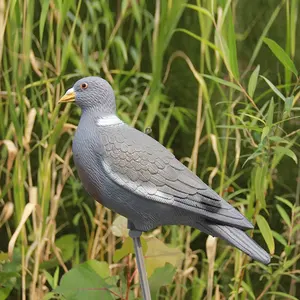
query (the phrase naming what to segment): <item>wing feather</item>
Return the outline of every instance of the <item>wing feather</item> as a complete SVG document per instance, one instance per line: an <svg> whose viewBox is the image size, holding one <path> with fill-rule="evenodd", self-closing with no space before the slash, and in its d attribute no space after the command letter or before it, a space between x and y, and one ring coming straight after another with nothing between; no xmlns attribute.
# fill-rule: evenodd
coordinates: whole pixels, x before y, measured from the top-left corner
<svg viewBox="0 0 300 300"><path fill-rule="evenodd" d="M243 229L253 228L252 224L241 214L204 183L194 174L174 157L174 155L155 140L141 132L126 125L120 125L116 126L111 126L106 134L102 129L101 136L105 151L101 155L104 168L108 176L117 183L147 199L166 203L207 219L220 223L230 224Z"/></svg>

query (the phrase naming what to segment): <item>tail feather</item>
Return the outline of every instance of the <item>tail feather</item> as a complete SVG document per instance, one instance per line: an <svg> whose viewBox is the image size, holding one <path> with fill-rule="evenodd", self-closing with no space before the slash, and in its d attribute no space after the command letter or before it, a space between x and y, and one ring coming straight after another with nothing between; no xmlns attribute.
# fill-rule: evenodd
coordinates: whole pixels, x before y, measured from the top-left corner
<svg viewBox="0 0 300 300"><path fill-rule="evenodd" d="M254 259L264 264L270 264L270 255L263 249L242 230L237 228L226 225L217 224L213 224L207 221L202 222L197 224L197 228L213 236L221 238L228 242L230 244L236 247Z"/></svg>

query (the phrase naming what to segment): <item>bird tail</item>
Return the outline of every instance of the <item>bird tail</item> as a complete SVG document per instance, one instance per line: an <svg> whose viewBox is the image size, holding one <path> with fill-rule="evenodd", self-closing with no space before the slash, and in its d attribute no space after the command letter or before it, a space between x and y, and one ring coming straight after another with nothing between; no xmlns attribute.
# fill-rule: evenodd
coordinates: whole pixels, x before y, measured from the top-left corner
<svg viewBox="0 0 300 300"><path fill-rule="evenodd" d="M263 249L242 230L237 228L226 225L209 223L209 221L204 221L200 223L197 222L196 227L200 230L209 234L213 236L218 237L226 241L230 244L236 247L248 255L252 258L264 264L270 264L270 255Z"/></svg>

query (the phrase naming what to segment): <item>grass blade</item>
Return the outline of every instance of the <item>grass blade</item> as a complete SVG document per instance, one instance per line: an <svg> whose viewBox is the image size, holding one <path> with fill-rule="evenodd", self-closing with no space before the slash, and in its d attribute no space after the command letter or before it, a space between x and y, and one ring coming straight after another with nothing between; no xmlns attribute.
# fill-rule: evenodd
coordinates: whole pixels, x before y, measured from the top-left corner
<svg viewBox="0 0 300 300"><path fill-rule="evenodd" d="M210 79L218 83L232 88L239 91L242 91L242 89L236 84L229 81L227 81L212 75L202 74L200 75L206 78Z"/></svg>
<svg viewBox="0 0 300 300"><path fill-rule="evenodd" d="M268 38L264 38L264 41L268 46L273 53L284 66L286 68L292 72L297 76L298 76L298 72L293 62L286 52L274 41Z"/></svg>
<svg viewBox="0 0 300 300"><path fill-rule="evenodd" d="M285 1L282 1L276 8L273 12L268 22L265 26L263 31L258 41L254 50L251 58L247 68L246 69L247 72L251 67L258 55L260 50L263 43L263 40L266 36L270 29L272 25L276 19L280 11L282 6Z"/></svg>
<svg viewBox="0 0 300 300"><path fill-rule="evenodd" d="M248 94L249 94L252 99L257 85L257 83L258 77L260 69L260 65L258 65L253 72L250 77L248 85Z"/></svg>
<svg viewBox="0 0 300 300"><path fill-rule="evenodd" d="M40 15L39 29L40 41L44 40L43 39L43 36L44 28L46 20L49 7L50 1L51 0L46 0L44 1L40 1L42 2L41 17Z"/></svg>
<svg viewBox="0 0 300 300"><path fill-rule="evenodd" d="M296 154L291 150L291 149L279 146L277 146L275 151L278 153L289 156L291 158L294 160L297 165L298 161Z"/></svg>
<svg viewBox="0 0 300 300"><path fill-rule="evenodd" d="M271 229L268 223L264 217L260 215L258 215L257 218L257 223L259 228L266 243L271 254L274 254L275 249L275 245L274 240Z"/></svg>
<svg viewBox="0 0 300 300"><path fill-rule="evenodd" d="M265 77L261 75L259 76L262 77L274 92L285 102L286 100L285 96L278 90L272 82Z"/></svg>
<svg viewBox="0 0 300 300"><path fill-rule="evenodd" d="M230 8L227 15L227 21L228 23L227 27L228 43L227 41L228 46L229 62L231 69L233 75L235 79L239 79L238 59L237 58L236 38L235 30L234 27L234 23L231 10Z"/></svg>
<svg viewBox="0 0 300 300"><path fill-rule="evenodd" d="M280 215L285 222L290 228L291 226L291 221L288 215L284 209L278 204L277 203L276 207Z"/></svg>

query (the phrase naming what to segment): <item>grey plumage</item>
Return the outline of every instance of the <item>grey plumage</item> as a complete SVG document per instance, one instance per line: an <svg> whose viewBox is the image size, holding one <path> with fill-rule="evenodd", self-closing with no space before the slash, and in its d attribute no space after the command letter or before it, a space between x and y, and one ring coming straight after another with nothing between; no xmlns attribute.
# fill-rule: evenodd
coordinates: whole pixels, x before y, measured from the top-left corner
<svg viewBox="0 0 300 300"><path fill-rule="evenodd" d="M173 154L151 137L125 124L116 117L114 93L110 85L103 79L96 77L87 77L76 82L74 86L75 102L82 108L82 114L73 143L73 151L75 164L80 178L85 188L94 198L105 206L128 218L138 230L147 231L161 225L183 224L191 226L209 234L222 238L255 259L266 264L270 262L270 256L247 235L243 230L252 229L253 225L240 213L224 200L174 157ZM82 88L82 84L87 84L86 88Z"/></svg>

